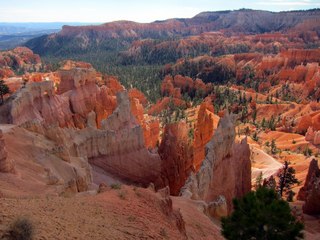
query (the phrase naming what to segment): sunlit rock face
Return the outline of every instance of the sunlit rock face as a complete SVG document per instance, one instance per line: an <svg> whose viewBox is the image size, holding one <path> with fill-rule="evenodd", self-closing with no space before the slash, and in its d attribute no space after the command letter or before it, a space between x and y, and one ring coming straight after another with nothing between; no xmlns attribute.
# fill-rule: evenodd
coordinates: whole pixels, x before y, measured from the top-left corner
<svg viewBox="0 0 320 240"><path fill-rule="evenodd" d="M194 150L194 168L198 171L200 167L202 162L205 157L205 148L206 144L210 141L213 135L214 130L213 107L211 103L207 101L204 101L200 106L199 112L198 113L197 122L195 127L194 136L194 144L193 142Z"/></svg>

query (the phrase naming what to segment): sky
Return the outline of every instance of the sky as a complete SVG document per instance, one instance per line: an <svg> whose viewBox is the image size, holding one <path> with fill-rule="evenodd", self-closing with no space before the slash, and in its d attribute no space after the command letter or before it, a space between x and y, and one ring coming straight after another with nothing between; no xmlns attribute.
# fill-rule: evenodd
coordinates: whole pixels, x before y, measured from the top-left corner
<svg viewBox="0 0 320 240"><path fill-rule="evenodd" d="M140 22L149 22L157 20L163 20L171 18L189 18L204 11L233 10L243 8L277 11L298 10L303 9L320 8L320 0L157 0L159 1L151 0L0 0L0 22L93 22L98 23L120 20L128 20Z"/></svg>

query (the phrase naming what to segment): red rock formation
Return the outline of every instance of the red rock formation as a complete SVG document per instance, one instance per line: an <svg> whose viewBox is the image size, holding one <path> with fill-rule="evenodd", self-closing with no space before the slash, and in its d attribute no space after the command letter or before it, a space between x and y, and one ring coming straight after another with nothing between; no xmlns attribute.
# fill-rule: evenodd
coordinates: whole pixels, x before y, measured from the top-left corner
<svg viewBox="0 0 320 240"><path fill-rule="evenodd" d="M115 96L118 92L124 91L124 88L120 83L117 77L113 76L105 76L105 81L106 85L109 89L110 92L109 93Z"/></svg>
<svg viewBox="0 0 320 240"><path fill-rule="evenodd" d="M239 143L235 143L235 130L231 115L226 114L219 122L218 127L211 140L206 147L206 156L197 174L191 174L181 192L182 196L188 197L197 200L203 200L208 203L217 201L220 196L224 196L226 200L228 208L228 212L230 213L232 209L232 200L233 198L242 196L251 190L251 172L250 149L245 138Z"/></svg>
<svg viewBox="0 0 320 240"><path fill-rule="evenodd" d="M313 128L311 127L309 127L306 133L305 138L306 140L311 142L316 145L320 144L320 131L313 131Z"/></svg>
<svg viewBox="0 0 320 240"><path fill-rule="evenodd" d="M58 89L59 95L55 94L54 82L48 81L30 83L18 94L17 98L13 100L11 108L11 121L15 124L21 124L25 122L37 120L48 125L57 124L61 127L66 127L71 126L81 128L85 128L88 114L93 111L96 113L96 125L100 127L101 120L105 118L112 113L116 106L115 97L109 92L118 91L119 87L115 90L102 86L100 89L96 84L97 74L95 70L91 68L74 68L70 70L60 70L59 75L61 79Z"/></svg>
<svg viewBox="0 0 320 240"><path fill-rule="evenodd" d="M160 129L159 122L158 120L149 116L145 116L143 106L142 106L137 98L132 98L131 100L130 98L131 105L131 109L132 113L136 118L139 124L142 126L144 134L145 146L148 148L155 148L158 142L159 138Z"/></svg>
<svg viewBox="0 0 320 240"><path fill-rule="evenodd" d="M176 75L173 80L173 84L176 88L180 88L182 93L190 92L193 89L194 85L192 78L188 77L184 77L180 75Z"/></svg>
<svg viewBox="0 0 320 240"><path fill-rule="evenodd" d="M194 140L193 144L194 150L194 155L193 164L196 171L200 168L202 162L205 157L205 145L211 140L214 130L213 128L214 126L213 114L214 110L212 104L208 101L204 101L200 106L200 107L194 132Z"/></svg>
<svg viewBox="0 0 320 240"><path fill-rule="evenodd" d="M14 171L14 165L12 161L8 159L7 152L5 147L5 143L3 138L3 134L1 130L0 131L0 172L9 173L15 172Z"/></svg>
<svg viewBox="0 0 320 240"><path fill-rule="evenodd" d="M90 63L78 61L67 60L63 62L62 65L61 69L66 70L70 70L74 68L81 68L88 69L92 68L92 65Z"/></svg>
<svg viewBox="0 0 320 240"><path fill-rule="evenodd" d="M185 182L193 168L192 144L191 140L188 135L189 130L188 125L184 122L179 122L171 124L165 126L164 133L158 152L159 152L162 162L161 172L161 176L164 186L169 186L171 195L178 195L182 186L186 183Z"/></svg>
<svg viewBox="0 0 320 240"><path fill-rule="evenodd" d="M320 112L318 111L313 112L313 113L302 116L298 123L296 127L296 131L299 133L304 133L309 129L307 128L312 127L313 130L316 131L320 130Z"/></svg>
<svg viewBox="0 0 320 240"><path fill-rule="evenodd" d="M148 112L149 115L156 115L160 113L164 110L168 108L170 101L172 101L173 105L179 107L186 108L187 106L186 102L180 99L174 98L165 97L162 99L157 101L157 103L150 107L149 111Z"/></svg>
<svg viewBox="0 0 320 240"><path fill-rule="evenodd" d="M297 197L298 200L303 200L306 202L303 206L303 212L307 214L314 215L319 214L320 212L320 200L319 202L320 196L320 170L318 166L318 162L317 161L313 159L310 163L308 173L306 179L305 184L300 190Z"/></svg>
<svg viewBox="0 0 320 240"><path fill-rule="evenodd" d="M174 92L174 89L173 80L172 76L168 75L164 78L164 79L161 84L161 92L162 96L173 96Z"/></svg>
<svg viewBox="0 0 320 240"><path fill-rule="evenodd" d="M23 78L11 77L13 78L8 78L4 80L5 84L9 87L10 93L14 93L15 92L21 88L23 86L24 82L22 79Z"/></svg>
<svg viewBox="0 0 320 240"><path fill-rule="evenodd" d="M14 124L19 125L23 124L29 121L38 121L49 125L53 125L57 124L62 127L67 126L74 126L74 123L72 119L72 113L70 110L69 102L69 98L63 96L59 96L54 94L54 87L52 81L43 81L45 82L33 83L27 84L25 88L20 91L15 99L11 102L10 118L11 118L10 122Z"/></svg>
<svg viewBox="0 0 320 240"><path fill-rule="evenodd" d="M78 132L76 137L73 137L74 141L74 149L70 152L76 152L76 156L84 156L88 158L90 163L98 166L111 173L131 182L139 183L146 185L157 180L160 175L161 168L159 155L150 153L145 146L144 141L143 130L131 112L130 102L126 91L117 93L117 108L107 119L102 121L101 130L89 129L84 129Z"/></svg>
<svg viewBox="0 0 320 240"><path fill-rule="evenodd" d="M41 64L41 60L39 56L40 55L35 54L29 49L25 47L18 47L14 49L9 51L4 51L0 53L0 78L3 78L12 77L15 75L13 71L14 70L18 71L37 70L40 68Z"/></svg>
<svg viewBox="0 0 320 240"><path fill-rule="evenodd" d="M291 65L300 65L301 63L308 62L318 62L320 58L320 50L318 49L289 49L289 50L281 52L280 56L288 59L288 64Z"/></svg>
<svg viewBox="0 0 320 240"><path fill-rule="evenodd" d="M135 88L131 88L133 89L130 89L128 93L129 95L130 100L132 100L134 98L138 99L141 104L142 104L145 108L148 103L148 101L144 94L142 92Z"/></svg>

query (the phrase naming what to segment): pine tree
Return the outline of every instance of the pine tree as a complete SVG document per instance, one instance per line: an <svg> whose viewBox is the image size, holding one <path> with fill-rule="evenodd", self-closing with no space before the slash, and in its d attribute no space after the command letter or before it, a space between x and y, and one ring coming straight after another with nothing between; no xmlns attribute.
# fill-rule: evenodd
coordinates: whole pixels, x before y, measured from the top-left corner
<svg viewBox="0 0 320 240"><path fill-rule="evenodd" d="M298 179L295 176L295 170L294 168L289 166L290 163L287 161L285 161L283 168L279 170L279 171L277 175L279 178L278 182L277 189L278 192L281 197L283 196L283 193L290 194L290 192L292 188L292 186L299 183Z"/></svg>
<svg viewBox="0 0 320 240"><path fill-rule="evenodd" d="M255 181L256 185L256 189L260 188L262 186L263 180L263 174L261 171L258 176L256 178L256 183Z"/></svg>
<svg viewBox="0 0 320 240"><path fill-rule="evenodd" d="M0 92L1 100L1 104L3 104L4 100L4 95L10 92L9 89L9 87L5 84L4 80L0 80Z"/></svg>
<svg viewBox="0 0 320 240"><path fill-rule="evenodd" d="M277 149L276 144L274 139L272 139L271 144L270 148L271 146L271 152L272 154L276 154L277 153Z"/></svg>
<svg viewBox="0 0 320 240"><path fill-rule="evenodd" d="M302 223L297 220L292 214L288 202L278 198L277 194L274 190L263 187L259 187L256 192L251 192L240 199L234 199L233 203L234 205L234 210L231 215L222 219L222 234L226 239L231 240L265 239L289 239L293 240L302 238L303 234L302 231L304 227Z"/></svg>

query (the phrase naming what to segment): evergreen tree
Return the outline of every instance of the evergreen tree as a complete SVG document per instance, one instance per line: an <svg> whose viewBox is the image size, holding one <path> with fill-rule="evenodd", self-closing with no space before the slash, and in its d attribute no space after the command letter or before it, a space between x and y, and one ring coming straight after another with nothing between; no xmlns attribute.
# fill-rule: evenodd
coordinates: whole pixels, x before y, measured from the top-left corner
<svg viewBox="0 0 320 240"><path fill-rule="evenodd" d="M271 152L272 154L276 154L277 152L277 148L275 142L275 141L276 140L272 139L270 147L271 147Z"/></svg>
<svg viewBox="0 0 320 240"><path fill-rule="evenodd" d="M292 190L292 186L299 183L298 179L295 176L295 170L294 168L289 166L290 163L287 161L286 160L282 169L281 168L277 175L279 177L277 189L278 192L281 197L283 196L283 193L286 193L286 195L293 194L289 192Z"/></svg>
<svg viewBox="0 0 320 240"><path fill-rule="evenodd" d="M278 198L277 194L274 190L263 187L259 187L256 192L250 192L241 199L234 199L233 203L234 205L234 210L231 215L222 219L222 234L226 239L231 240L265 239L269 240L298 239L303 237L302 231L304 227L291 213L291 210L288 202Z"/></svg>
<svg viewBox="0 0 320 240"><path fill-rule="evenodd" d="M256 189L260 188L262 186L263 180L263 174L261 171L258 176L256 178Z"/></svg>
<svg viewBox="0 0 320 240"><path fill-rule="evenodd" d="M1 104L3 104L4 100L4 95L10 92L9 89L9 87L5 84L4 80L0 80L0 92L1 100Z"/></svg>
<svg viewBox="0 0 320 240"><path fill-rule="evenodd" d="M263 186L269 189L271 189L275 191L276 189L276 181L274 177L272 176L268 179L264 179Z"/></svg>
<svg viewBox="0 0 320 240"><path fill-rule="evenodd" d="M253 124L254 123L255 123L257 115L257 111L255 108L252 113Z"/></svg>
<svg viewBox="0 0 320 240"><path fill-rule="evenodd" d="M264 130L266 126L266 122L265 118L263 118L261 124L261 126Z"/></svg>

